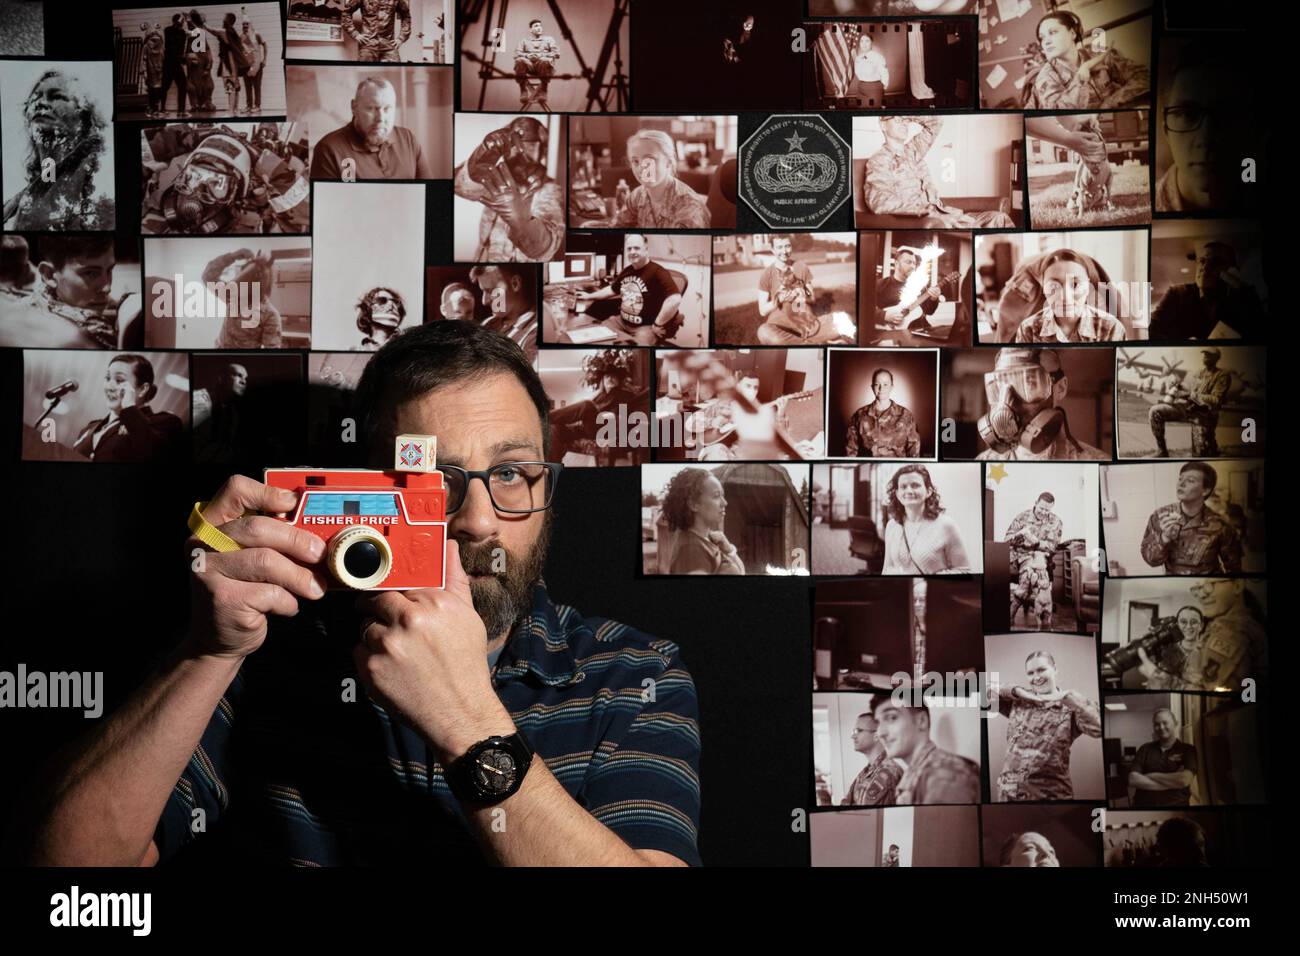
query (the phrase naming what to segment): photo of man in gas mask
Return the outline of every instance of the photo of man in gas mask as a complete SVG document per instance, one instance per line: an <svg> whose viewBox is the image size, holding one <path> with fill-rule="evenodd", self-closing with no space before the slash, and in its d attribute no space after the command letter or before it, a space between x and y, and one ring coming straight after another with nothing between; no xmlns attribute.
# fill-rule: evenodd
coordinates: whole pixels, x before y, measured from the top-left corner
<svg viewBox="0 0 1300 956"><path fill-rule="evenodd" d="M1004 348L999 351L994 369L983 376L988 408L977 424L980 439L989 446L976 456L977 460L1111 460L1112 455L1078 440L1071 434L1066 413L1061 405L1068 391L1068 378L1057 349Z"/></svg>

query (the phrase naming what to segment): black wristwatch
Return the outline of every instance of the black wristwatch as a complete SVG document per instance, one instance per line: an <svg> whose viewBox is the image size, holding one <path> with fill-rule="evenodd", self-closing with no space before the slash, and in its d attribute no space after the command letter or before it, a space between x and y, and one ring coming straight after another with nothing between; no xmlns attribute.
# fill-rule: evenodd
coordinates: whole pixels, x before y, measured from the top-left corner
<svg viewBox="0 0 1300 956"><path fill-rule="evenodd" d="M465 754L453 761L445 770L445 778L452 793L459 801L482 805L490 805L503 801L518 791L531 764L534 751L521 732L508 736L492 736L473 745Z"/></svg>

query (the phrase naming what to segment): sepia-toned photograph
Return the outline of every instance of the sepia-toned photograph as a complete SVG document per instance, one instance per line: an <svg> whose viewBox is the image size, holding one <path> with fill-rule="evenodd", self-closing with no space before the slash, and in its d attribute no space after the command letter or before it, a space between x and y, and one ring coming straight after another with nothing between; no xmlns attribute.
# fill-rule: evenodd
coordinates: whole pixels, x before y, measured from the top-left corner
<svg viewBox="0 0 1300 956"><path fill-rule="evenodd" d="M980 865L979 810L976 806L902 806L885 809L861 810L813 814L809 821L812 867L976 867Z"/></svg>
<svg viewBox="0 0 1300 956"><path fill-rule="evenodd" d="M423 323L424 313L425 186L421 184L377 183L325 183L313 184L315 235L332 237L333 241L315 243L313 254L312 309L312 346L323 351L375 350L407 328ZM359 259L356 249L376 250L373 254Z"/></svg>
<svg viewBox="0 0 1300 956"><path fill-rule="evenodd" d="M544 349L537 355L537 369L549 400L550 459L570 467L606 467L642 465L649 460L651 440L649 425L651 354L644 350L608 348L604 349L570 349Z"/></svg>
<svg viewBox="0 0 1300 956"><path fill-rule="evenodd" d="M813 469L813 573L820 575L927 575L980 573L984 567L979 547L981 510L980 465L973 463L948 463L914 464L814 464Z"/></svg>
<svg viewBox="0 0 1300 956"><path fill-rule="evenodd" d="M298 60L385 63L411 62L441 64L452 64L455 54L456 0L286 0L286 36L289 55Z"/></svg>
<svg viewBox="0 0 1300 956"><path fill-rule="evenodd" d="M453 259L465 262L546 262L563 255L565 227L564 117L509 116L457 113L454 118L453 230Z"/></svg>
<svg viewBox="0 0 1300 956"><path fill-rule="evenodd" d="M1151 693L1143 694L1107 694L1103 699L1104 716L1103 741L1107 773L1107 796L1111 809L1139 809L1217 805L1257 804L1267 802L1265 754L1262 742L1268 738L1262 708L1253 702L1243 702L1236 697L1183 693Z"/></svg>
<svg viewBox="0 0 1300 956"><path fill-rule="evenodd" d="M1103 609L1101 676L1108 690L1232 691L1248 679L1260 682L1267 679L1268 661L1267 630L1267 588L1263 578L1199 578L1119 579L1107 584Z"/></svg>
<svg viewBox="0 0 1300 956"><path fill-rule="evenodd" d="M193 455L194 463L215 465L255 474L269 462L301 460L304 424L307 414L302 355L294 353L266 354L205 351L191 356L192 391Z"/></svg>
<svg viewBox="0 0 1300 956"><path fill-rule="evenodd" d="M75 349L140 349L144 343L139 237L120 234L12 234L0 235L0 347Z"/></svg>
<svg viewBox="0 0 1300 956"><path fill-rule="evenodd" d="M1183 347L1158 347L1119 349L1116 382L1117 458L1209 458L1256 457L1266 455L1265 423L1265 350L1261 347L1207 345Z"/></svg>
<svg viewBox="0 0 1300 956"><path fill-rule="evenodd" d="M1018 228L1023 226L1021 174L1024 132L1019 115L963 115L864 116L852 118L854 206L857 229L923 229Z"/></svg>
<svg viewBox="0 0 1300 956"><path fill-rule="evenodd" d="M972 345L970 280L972 261L971 233L963 231L922 230L893 230L858 233L859 265L858 303L861 317L859 343L872 346L931 347L964 347Z"/></svg>
<svg viewBox="0 0 1300 956"><path fill-rule="evenodd" d="M1257 867L1271 862L1274 837L1270 832L1268 811L1264 809L1198 808L1187 809L1108 810L1105 817L1104 842L1104 863L1105 867L1140 868Z"/></svg>
<svg viewBox="0 0 1300 956"><path fill-rule="evenodd" d="M643 465L641 471L642 568L644 575L807 575L809 538L809 467L803 464L726 463L685 465L673 464Z"/></svg>
<svg viewBox="0 0 1300 956"><path fill-rule="evenodd" d="M953 420L952 441L944 440L944 459L1013 460L1112 460L1115 353L1111 348L1060 350L1052 348L1009 347L1000 349L950 349L941 351L942 400L939 418Z"/></svg>
<svg viewBox="0 0 1300 956"><path fill-rule="evenodd" d="M996 804L982 806L980 812L983 866L988 867L1028 867L1032 868L1093 867L1100 865L1098 838L1092 827L1095 807L1075 805L1058 805Z"/></svg>
<svg viewBox="0 0 1300 956"><path fill-rule="evenodd" d="M825 458L823 351L812 349L657 351L654 421L656 441L655 461L807 460Z"/></svg>
<svg viewBox="0 0 1300 956"><path fill-rule="evenodd" d="M309 143L309 173L312 180L364 181L369 180L451 179L452 172L452 71L423 66L291 65L287 66L288 118L298 136Z"/></svg>
<svg viewBox="0 0 1300 956"><path fill-rule="evenodd" d="M709 237L695 234L625 233L581 233L569 231L564 255L545 265L542 337L547 344L581 345L605 343L638 346L705 347L709 341L710 315Z"/></svg>
<svg viewBox="0 0 1300 956"><path fill-rule="evenodd" d="M976 50L975 21L959 19L904 21L833 21L805 22L802 26L812 40L812 59L805 57L803 107L807 110L881 110L974 108L974 93L970 80Z"/></svg>
<svg viewBox="0 0 1300 956"><path fill-rule="evenodd" d="M1145 224L1151 223L1149 110L1070 114L1024 118L1030 222L1034 230Z"/></svg>
<svg viewBox="0 0 1300 956"><path fill-rule="evenodd" d="M85 351L27 350L23 353L23 391L22 460L134 463L175 463L185 458L188 443L189 403L189 355L175 352L122 353Z"/></svg>
<svg viewBox="0 0 1300 956"><path fill-rule="evenodd" d="M1099 630L1102 563L1098 509L1098 465L1084 463L1046 462L984 465L984 618L986 630L1001 632L1018 630L1049 631L1096 635Z"/></svg>
<svg viewBox="0 0 1300 956"><path fill-rule="evenodd" d="M284 117L286 110L284 53L280 3L270 1L235 4L204 4L188 8L166 7L113 9L112 18L116 77L114 118L119 121L157 118L180 119L197 116L206 119L245 116Z"/></svg>
<svg viewBox="0 0 1300 956"><path fill-rule="evenodd" d="M737 183L737 116L605 117L570 116L568 122L569 225L574 228L726 229L735 228Z"/></svg>
<svg viewBox="0 0 1300 956"><path fill-rule="evenodd" d="M984 234L975 237L977 325L979 343L1039 343L1057 345L1146 339L1151 319L1147 259L1148 232L1142 228L1099 231L1039 232Z"/></svg>
<svg viewBox="0 0 1300 956"><path fill-rule="evenodd" d="M425 272L426 322L447 320L472 322L500 333L518 345L531 360L538 354L537 265L522 263L489 265L429 266Z"/></svg>
<svg viewBox="0 0 1300 956"><path fill-rule="evenodd" d="M832 344L851 345L857 343L855 258L857 233L761 233L718 236L713 237L712 297L714 313L714 337L717 344L740 345L808 346Z"/></svg>
<svg viewBox="0 0 1300 956"><path fill-rule="evenodd" d="M1171 342L1205 339L1240 339L1260 342L1267 338L1268 291L1264 279L1263 235L1258 221L1183 219L1155 221L1151 233L1152 316L1148 338L1154 341Z"/></svg>
<svg viewBox="0 0 1300 956"><path fill-rule="evenodd" d="M1265 470L1262 458L1225 461L1156 462L1102 467L1100 479L1104 544L1111 577L1260 573L1266 571Z"/></svg>
<svg viewBox="0 0 1300 956"><path fill-rule="evenodd" d="M0 61L0 90L5 91L0 111L0 181L3 185L3 229L19 231L112 231L115 227L114 135L110 129L113 64L107 61L14 60Z"/></svg>
<svg viewBox="0 0 1300 956"><path fill-rule="evenodd" d="M828 431L827 458L936 459L937 439L938 349L854 349L832 348L827 350L828 371L826 420Z"/></svg>
<svg viewBox="0 0 1300 956"><path fill-rule="evenodd" d="M310 231L311 195L307 163L307 144L289 123L262 122L221 124L175 123L141 129L142 233L149 235L301 234Z"/></svg>
<svg viewBox="0 0 1300 956"><path fill-rule="evenodd" d="M988 22L987 49L982 48L979 60L980 107L990 109L1066 110L1109 109L1150 104L1151 84L1152 19L1150 0L1113 0L1107 3L1053 4L997 4L998 23Z"/></svg>
<svg viewBox="0 0 1300 956"><path fill-rule="evenodd" d="M145 243L145 342L150 348L206 349L308 349L311 344L312 249L309 236L262 236L250 241L245 237L196 237L148 239Z"/></svg>

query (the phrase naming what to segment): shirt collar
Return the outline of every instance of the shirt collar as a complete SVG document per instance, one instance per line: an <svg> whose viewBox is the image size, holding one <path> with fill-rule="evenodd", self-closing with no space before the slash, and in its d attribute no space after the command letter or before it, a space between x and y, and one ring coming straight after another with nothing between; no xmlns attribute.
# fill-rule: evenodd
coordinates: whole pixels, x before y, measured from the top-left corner
<svg viewBox="0 0 1300 956"><path fill-rule="evenodd" d="M1082 341L1095 341L1097 337L1097 325L1091 308L1086 303L1076 331ZM1040 334L1049 335L1061 342L1070 341L1063 334L1056 322L1050 306L1044 306L1043 317L1040 327Z"/></svg>
<svg viewBox="0 0 1300 956"><path fill-rule="evenodd" d="M569 686L585 679L585 673L579 669L568 640L571 630L584 625L572 607L553 604L543 580L534 585L531 609L516 625L497 664L496 675L499 679L518 678L530 673L548 686Z"/></svg>
<svg viewBox="0 0 1300 956"><path fill-rule="evenodd" d="M388 140L376 147L371 147L358 132L353 122L350 119L346 126L348 137L352 146L358 151L373 154L377 154L381 152L392 143L392 138L391 133Z"/></svg>

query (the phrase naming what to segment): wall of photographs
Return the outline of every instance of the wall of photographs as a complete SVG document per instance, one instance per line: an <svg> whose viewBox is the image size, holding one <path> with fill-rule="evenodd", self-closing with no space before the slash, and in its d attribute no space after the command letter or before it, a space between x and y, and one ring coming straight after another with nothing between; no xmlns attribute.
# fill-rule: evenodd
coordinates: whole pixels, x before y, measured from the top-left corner
<svg viewBox="0 0 1300 956"><path fill-rule="evenodd" d="M770 575L772 601L813 602L805 643L811 668L812 766L787 768L808 781L807 857L812 865L891 866L1243 864L1266 800L1263 709L1250 689L1267 679L1266 334L1270 300L1260 226L1266 133L1242 68L1252 38L1144 0L790 0L710 7L678 0L586 0L556 9L540 0L493 5L411 0L409 17L371 22L331 4L291 1L181 8L119 5L87 16L104 38L99 59L48 57L32 2L3 5L0 347L22 351L21 462L56 461L69 470L189 462L240 469L279 464L290 449L329 454L368 356L418 323L475 322L512 339L534 362L550 398L552 456L569 468L638 469L642 577ZM451 186L448 217L432 222L425 191Z"/></svg>

